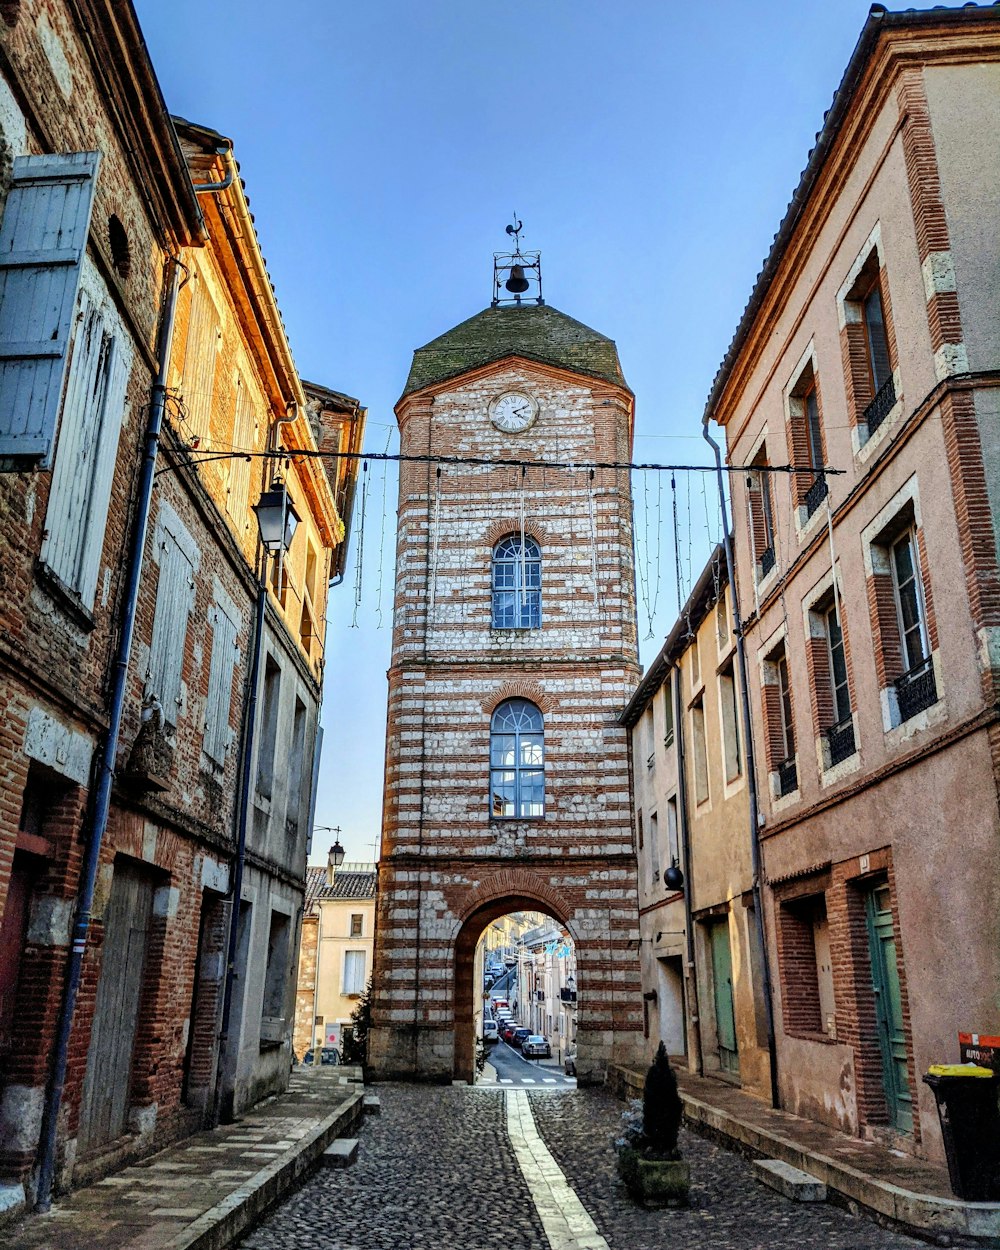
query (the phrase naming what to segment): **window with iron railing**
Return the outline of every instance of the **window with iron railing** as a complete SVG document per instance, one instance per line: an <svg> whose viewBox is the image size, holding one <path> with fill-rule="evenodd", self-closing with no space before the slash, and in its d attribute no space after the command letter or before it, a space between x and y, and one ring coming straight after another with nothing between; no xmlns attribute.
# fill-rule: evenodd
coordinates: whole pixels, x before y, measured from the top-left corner
<svg viewBox="0 0 1000 1250"><path fill-rule="evenodd" d="M933 704L937 699L936 681L930 655L930 648L922 589L915 531L911 527L891 545L890 564L899 633L901 657L907 669L894 682L901 721L905 721Z"/></svg>
<svg viewBox="0 0 1000 1250"><path fill-rule="evenodd" d="M836 721L823 731L827 743L829 767L833 767L852 756L856 749L845 648L838 605L834 603L825 613L830 688Z"/></svg>

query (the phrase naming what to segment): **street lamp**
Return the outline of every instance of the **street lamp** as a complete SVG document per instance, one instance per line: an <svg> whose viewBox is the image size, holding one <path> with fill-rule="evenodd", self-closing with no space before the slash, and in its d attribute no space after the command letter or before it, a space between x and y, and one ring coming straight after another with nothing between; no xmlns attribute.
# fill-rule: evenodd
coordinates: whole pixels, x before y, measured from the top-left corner
<svg viewBox="0 0 1000 1250"><path fill-rule="evenodd" d="M252 509L256 515L262 544L270 556L289 551L300 518L289 496L284 482L277 478L268 490L262 493L258 502Z"/></svg>

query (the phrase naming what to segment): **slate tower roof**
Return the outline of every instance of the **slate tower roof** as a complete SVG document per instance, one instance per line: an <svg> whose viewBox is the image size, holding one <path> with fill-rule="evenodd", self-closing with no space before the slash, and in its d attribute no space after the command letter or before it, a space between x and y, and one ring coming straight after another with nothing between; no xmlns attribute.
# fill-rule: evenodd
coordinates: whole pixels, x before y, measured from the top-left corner
<svg viewBox="0 0 1000 1250"><path fill-rule="evenodd" d="M403 396L513 355L606 381L628 389L613 340L548 305L523 304L487 308L415 351Z"/></svg>

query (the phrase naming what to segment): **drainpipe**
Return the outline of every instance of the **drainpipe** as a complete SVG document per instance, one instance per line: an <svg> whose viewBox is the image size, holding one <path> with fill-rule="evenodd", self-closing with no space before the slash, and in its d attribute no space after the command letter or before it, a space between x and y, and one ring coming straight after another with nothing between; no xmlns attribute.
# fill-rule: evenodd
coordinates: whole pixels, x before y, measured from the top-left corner
<svg viewBox="0 0 1000 1250"><path fill-rule="evenodd" d="M226 162L227 172L222 180L214 183L196 184L192 182L192 188L197 194L216 193L228 189L233 183L235 172L235 166L231 145L227 143L216 147L216 154L222 156Z"/></svg>
<svg viewBox="0 0 1000 1250"><path fill-rule="evenodd" d="M692 1033L692 1044L694 1049L697 1075L703 1075L703 1059L701 1039L700 1014L695 957L694 928L692 913L693 878L688 819L682 705L680 685L681 673L679 665L673 665L672 670L672 687L678 780L679 816L679 836L682 840L682 851L685 886L683 893L685 912L686 956L688 971L685 986L690 986L690 997L688 1005L688 1018Z"/></svg>
<svg viewBox="0 0 1000 1250"><path fill-rule="evenodd" d="M158 369L151 393L144 452L136 494L137 501L130 534L126 583L113 673L108 726L96 767L96 776L91 805L90 832L78 883L75 919L50 1074L43 1112L35 1210L42 1212L50 1211L57 1145L58 1118L65 1084L70 1039L88 934L103 837L106 833L136 617L144 551L167 388L167 377L182 265L177 257L169 257L165 270L165 293L157 345Z"/></svg>
<svg viewBox="0 0 1000 1250"><path fill-rule="evenodd" d="M761 953L761 969L766 1015L772 1106L780 1110L771 972L764 922L761 883L760 817L752 727L748 688L745 648L734 564L733 552L726 500L720 447L709 434L707 415L703 422L703 438L713 448L722 519L724 546L732 602L734 634L736 638L742 714L744 720L749 804L752 883L757 930Z"/></svg>
<svg viewBox="0 0 1000 1250"><path fill-rule="evenodd" d="M229 1054L232 1008L235 984L242 883L245 864L247 831L250 807L253 753L255 740L260 672L267 599L267 553L262 558L255 609L253 641L250 659L249 678L241 746L242 761L237 819L236 847L229 893L231 907L219 1050L213 1103L212 1128L220 1122L225 1065Z"/></svg>

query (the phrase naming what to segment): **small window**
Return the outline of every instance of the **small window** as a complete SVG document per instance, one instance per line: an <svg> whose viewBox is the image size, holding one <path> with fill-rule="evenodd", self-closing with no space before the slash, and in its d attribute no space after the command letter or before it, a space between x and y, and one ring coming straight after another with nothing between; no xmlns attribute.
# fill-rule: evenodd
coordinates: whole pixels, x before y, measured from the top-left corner
<svg viewBox="0 0 1000 1250"><path fill-rule="evenodd" d="M696 803L700 804L708 800L709 796L708 762L703 699L699 698L691 707L693 753Z"/></svg>
<svg viewBox="0 0 1000 1250"><path fill-rule="evenodd" d="M650 835L649 839L650 861L651 879L654 883L660 880L660 861L658 831L658 817L656 813L650 813Z"/></svg>
<svg viewBox="0 0 1000 1250"><path fill-rule="evenodd" d="M344 996L357 997L364 993L366 982L366 954L365 950L351 951L345 951L343 987Z"/></svg>
<svg viewBox="0 0 1000 1250"><path fill-rule="evenodd" d="M668 747L672 746L674 741L673 675L671 671L664 680L663 689L664 731L664 745Z"/></svg>
<svg viewBox="0 0 1000 1250"><path fill-rule="evenodd" d="M644 753L646 757L646 764L648 771L655 767L655 725L654 706L652 702L644 714L642 723L643 727Z"/></svg>
<svg viewBox="0 0 1000 1250"><path fill-rule="evenodd" d="M534 540L526 537L523 543L519 536L508 535L494 547L492 562L492 628L497 629L531 629L540 627L541 577L541 561L540 548Z"/></svg>
<svg viewBox="0 0 1000 1250"><path fill-rule="evenodd" d="M826 626L826 634L830 672L830 681L835 719L838 724L851 717L851 707L846 659L838 606L834 604L828 608L825 614Z"/></svg>
<svg viewBox="0 0 1000 1250"><path fill-rule="evenodd" d="M272 793L277 735L281 674L280 666L268 655L265 662L262 707L256 781L256 792L263 797L270 798Z"/></svg>
<svg viewBox="0 0 1000 1250"><path fill-rule="evenodd" d="M363 935L363 914L352 914L350 922L350 937L359 937Z"/></svg>
<svg viewBox="0 0 1000 1250"><path fill-rule="evenodd" d="M899 719L902 723L937 702L937 685L932 661L915 529L910 528L891 545L890 563L901 657L904 670L894 682Z"/></svg>
<svg viewBox="0 0 1000 1250"><path fill-rule="evenodd" d="M700 663L699 644L697 635L692 635L689 650L691 666L691 677L692 689L697 689L700 684Z"/></svg>
<svg viewBox="0 0 1000 1250"><path fill-rule="evenodd" d="M782 797L795 791L798 785L792 706L789 672L784 641L766 657L763 670L764 677L763 700L766 729L766 746L769 770L772 776L776 797Z"/></svg>
<svg viewBox="0 0 1000 1250"><path fill-rule="evenodd" d="M775 567L776 559L772 494L766 449L762 448L754 460L752 467L758 471L747 474L747 485L753 553L758 581L762 581Z"/></svg>
<svg viewBox="0 0 1000 1250"><path fill-rule="evenodd" d="M896 402L888 302L888 290L877 246L872 246L843 302L842 343L848 382L848 410L851 421L858 429L858 445L863 445L891 412Z"/></svg>
<svg viewBox="0 0 1000 1250"><path fill-rule="evenodd" d="M271 911L267 959L263 991L261 1018L283 1018L284 1006L290 968L289 957L290 916L277 911Z"/></svg>
<svg viewBox="0 0 1000 1250"><path fill-rule="evenodd" d="M734 781L742 772L741 750L739 731L739 717L737 707L737 687L735 677L734 665L730 662L719 675L723 734L723 751L726 782Z"/></svg>
<svg viewBox="0 0 1000 1250"><path fill-rule="evenodd" d="M668 827L668 855L672 866L678 865L679 860L678 809L678 802L676 796L672 796L667 803Z"/></svg>
<svg viewBox="0 0 1000 1250"><path fill-rule="evenodd" d="M716 618L717 640L720 651L725 650L728 645L730 634L727 605L724 594L719 600L716 607Z"/></svg>
<svg viewBox="0 0 1000 1250"><path fill-rule="evenodd" d="M544 743L542 714L535 705L524 699L512 699L501 703L493 713L490 739L491 814L496 818L541 817L544 813Z"/></svg>
<svg viewBox="0 0 1000 1250"><path fill-rule="evenodd" d="M805 366L790 393L788 402L791 428L792 462L799 471L794 478L797 504L804 510L806 518L812 516L828 493L828 486L824 472L826 457L823 435L820 393L814 364L811 359Z"/></svg>
<svg viewBox="0 0 1000 1250"><path fill-rule="evenodd" d="M131 270L132 260L130 244L127 233L123 224L117 215L112 214L108 222L108 238L112 264L119 276L124 280L128 278Z"/></svg>

